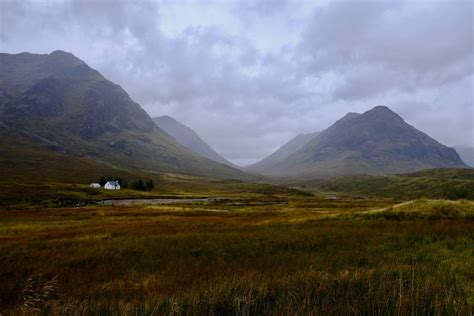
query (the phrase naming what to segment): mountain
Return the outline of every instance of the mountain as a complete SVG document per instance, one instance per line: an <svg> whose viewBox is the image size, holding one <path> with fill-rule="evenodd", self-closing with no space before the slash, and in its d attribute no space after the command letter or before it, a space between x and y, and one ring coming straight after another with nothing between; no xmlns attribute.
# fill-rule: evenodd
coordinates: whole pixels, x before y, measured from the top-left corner
<svg viewBox="0 0 474 316"><path fill-rule="evenodd" d="M204 141L200 137L195 131L179 122L169 116L162 116L153 118L153 121L162 129L167 133L173 137L177 142L191 150L195 153L199 155L220 163L225 164L237 168L235 165L221 156L216 152Z"/></svg>
<svg viewBox="0 0 474 316"><path fill-rule="evenodd" d="M362 114L350 113L322 132L301 148L283 159L256 171L264 175L277 176L304 177L323 177L347 174L376 174L408 172L431 168L458 167L466 167L454 149L445 146L408 124L398 115L385 106L377 106Z"/></svg>
<svg viewBox="0 0 474 316"><path fill-rule="evenodd" d="M159 128L142 108L128 96L122 88L106 79L101 74L73 55L62 51L56 51L50 54L0 54L0 132L3 142L7 139L10 146L9 151L26 153L25 148L19 148L26 142L15 142L16 138L27 137L30 141L43 144L41 148L67 155L90 159L100 163L106 163L119 168L132 168L164 172L174 172L221 177L246 177L241 171L199 156L175 141L175 139ZM31 161L37 159L32 155ZM29 158L21 156L23 160Z"/></svg>
<svg viewBox="0 0 474 316"><path fill-rule="evenodd" d="M272 165L277 163L283 160L287 157L300 149L306 145L310 141L317 136L321 132L316 132L308 134L300 134L296 136L282 146L276 151L262 160L256 163L246 167L243 169L252 172L264 172L268 169L270 169Z"/></svg>
<svg viewBox="0 0 474 316"><path fill-rule="evenodd" d="M474 147L468 146L454 146L453 148L455 149L463 161L464 162L469 166L473 168L474 168Z"/></svg>

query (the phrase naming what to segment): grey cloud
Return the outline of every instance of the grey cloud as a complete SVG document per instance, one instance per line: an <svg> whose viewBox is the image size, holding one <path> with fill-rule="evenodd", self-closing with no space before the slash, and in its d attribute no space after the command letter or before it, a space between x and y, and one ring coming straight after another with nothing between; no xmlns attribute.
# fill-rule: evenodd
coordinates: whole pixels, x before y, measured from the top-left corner
<svg viewBox="0 0 474 316"><path fill-rule="evenodd" d="M345 81L335 92L335 97L346 99L360 99L390 89L408 90L423 86L433 86L460 80L474 71L472 41L474 37L473 30L472 2L468 1L372 1L362 0L357 2L351 1L336 1L331 5L316 11L306 32L300 48L308 53L304 61L304 66L314 72L322 72L335 69L345 76Z"/></svg>
<svg viewBox="0 0 474 316"><path fill-rule="evenodd" d="M0 1L0 43L2 51L17 53L23 51L46 53L59 49L70 51L123 87L151 116L168 114L193 128L220 153L234 162L246 163L254 161L270 153L296 134L321 130L349 111L362 111L377 104L386 104L407 117L413 125L419 126L442 141L453 144L474 142L474 140L457 140L458 135L473 135L472 118L473 98L471 92L473 71L473 31L472 2L460 0L450 1L343 1L313 2L285 0L206 2L200 5L183 1L177 6L184 11L168 9L175 2L161 1L115 1L107 0L85 1ZM445 116L456 126L456 130L436 128ZM181 30L170 34L163 22L186 26ZM231 18L228 22L214 18L220 13ZM208 6L214 7L214 15L208 15ZM195 10L194 15L185 14L186 10Z"/></svg>

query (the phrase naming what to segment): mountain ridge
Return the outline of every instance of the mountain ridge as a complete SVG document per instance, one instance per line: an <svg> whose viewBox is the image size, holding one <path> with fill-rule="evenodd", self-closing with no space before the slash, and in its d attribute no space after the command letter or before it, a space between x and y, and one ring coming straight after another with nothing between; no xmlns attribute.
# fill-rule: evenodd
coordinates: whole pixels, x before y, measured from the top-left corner
<svg viewBox="0 0 474 316"><path fill-rule="evenodd" d="M269 166L275 163L284 159L293 153L301 148L305 145L321 132L313 132L315 133L302 134L304 133L299 134L280 147L274 152L268 156L258 162L251 165L245 167L244 170L251 172L259 171L264 170Z"/></svg>
<svg viewBox="0 0 474 316"><path fill-rule="evenodd" d="M216 177L228 177L245 178L250 176L236 169L199 156L178 143L175 139L158 127L144 110L118 85L108 80L97 71L91 68L84 62L72 54L61 51L55 51L50 54L33 54L29 53L11 54L0 53L0 122L13 128L17 128L59 144L67 154L97 159L132 168L177 172ZM15 137L15 131L11 129L5 137Z"/></svg>
<svg viewBox="0 0 474 316"><path fill-rule="evenodd" d="M197 134L194 130L171 117L167 115L163 115L165 116L154 117L153 120L157 125L159 127L174 138L177 142L191 150L197 154L204 157L220 163L228 165L235 168L239 168L238 167L220 155Z"/></svg>
<svg viewBox="0 0 474 316"><path fill-rule="evenodd" d="M396 173L416 171L423 169L442 167L466 167L455 150L441 144L427 135L408 124L397 114L385 106L377 106L361 114L349 113L322 132L304 146L281 161L275 163L263 170L253 170L267 176L290 177L323 177L350 174L364 173L369 174Z"/></svg>

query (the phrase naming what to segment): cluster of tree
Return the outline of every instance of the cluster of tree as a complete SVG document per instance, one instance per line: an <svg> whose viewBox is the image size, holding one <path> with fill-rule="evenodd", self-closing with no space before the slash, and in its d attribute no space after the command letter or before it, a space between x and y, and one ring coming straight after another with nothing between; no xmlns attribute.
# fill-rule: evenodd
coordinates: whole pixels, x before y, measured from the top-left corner
<svg viewBox="0 0 474 316"><path fill-rule="evenodd" d="M135 181L132 181L130 184L130 188L136 190L145 191L149 191L153 190L154 186L154 183L152 179L142 180L143 179L139 179Z"/></svg>
<svg viewBox="0 0 474 316"><path fill-rule="evenodd" d="M103 186L109 181L117 181L123 189L128 188L135 190L144 191L150 191L154 189L154 182L152 179L148 179L144 180L140 179L133 181L129 183L128 182L127 180L120 178L116 178L112 176L103 176L99 179L99 183L102 187Z"/></svg>

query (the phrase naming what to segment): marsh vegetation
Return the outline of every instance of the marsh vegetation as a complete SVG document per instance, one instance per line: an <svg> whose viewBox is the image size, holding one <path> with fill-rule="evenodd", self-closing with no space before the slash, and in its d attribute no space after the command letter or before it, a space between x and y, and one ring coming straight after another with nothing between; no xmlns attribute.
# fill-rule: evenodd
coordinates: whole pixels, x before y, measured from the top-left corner
<svg viewBox="0 0 474 316"><path fill-rule="evenodd" d="M238 181L207 181L189 178L175 180L175 192L189 193L186 187L201 181L201 196L215 194L225 198L163 205L133 205L113 206L89 204L81 207L51 207L12 209L0 213L0 280L0 311L5 315L40 313L157 315L162 314L400 314L471 314L474 304L474 221L474 203L470 201L419 200L401 204L389 199L364 199L342 195L330 198L323 194L311 195L275 186L243 183Z"/></svg>

